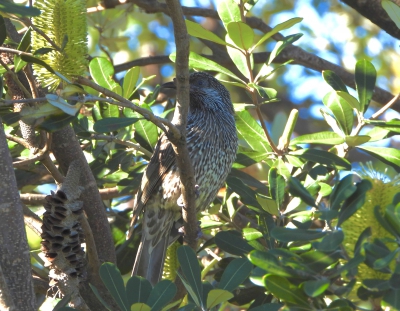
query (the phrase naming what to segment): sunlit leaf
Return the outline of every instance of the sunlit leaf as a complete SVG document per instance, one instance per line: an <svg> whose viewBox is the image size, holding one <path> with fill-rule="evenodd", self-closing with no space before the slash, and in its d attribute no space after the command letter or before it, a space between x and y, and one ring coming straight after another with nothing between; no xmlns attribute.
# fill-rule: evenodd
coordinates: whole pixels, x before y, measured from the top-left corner
<svg viewBox="0 0 400 311"><path fill-rule="evenodd" d="M268 290L273 294L278 297L282 300L286 302L305 307L309 306L306 296L302 292L302 291L297 288L293 285L285 278L280 276L272 275L267 275L264 280L265 280L265 285Z"/></svg>
<svg viewBox="0 0 400 311"><path fill-rule="evenodd" d="M113 79L114 72L114 68L112 64L105 58L99 57L95 57L97 58L94 58L90 61L89 66L90 73L94 81L101 86L107 89L111 90L116 86L116 82Z"/></svg>
<svg viewBox="0 0 400 311"><path fill-rule="evenodd" d="M234 0L221 0L217 2L217 11L224 25L226 29L228 24L231 22L237 22L241 21L241 14L239 8L237 4Z"/></svg>
<svg viewBox="0 0 400 311"><path fill-rule="evenodd" d="M234 21L236 22L231 22L227 24L227 31L230 38L231 38L235 45L244 50L246 50L250 48L253 44L254 36L254 32L252 28L246 24L240 21Z"/></svg>
<svg viewBox="0 0 400 311"><path fill-rule="evenodd" d="M124 77L123 84L123 94L124 98L130 99L136 89L136 84L138 80L140 73L140 67L133 67L129 69Z"/></svg>
<svg viewBox="0 0 400 311"><path fill-rule="evenodd" d="M348 92L346 85L343 82L340 78L334 71L328 70L323 70L322 73L324 80L334 89L332 90L339 91Z"/></svg>
<svg viewBox="0 0 400 311"><path fill-rule="evenodd" d="M290 145L300 144L311 143L320 144L335 145L343 143L345 140L343 137L334 132L319 132L317 133L307 134L299 136L295 138L290 141Z"/></svg>
<svg viewBox="0 0 400 311"><path fill-rule="evenodd" d="M354 118L353 114L353 110L349 103L340 96L334 91L327 93L323 99L324 105L330 109L334 115L340 126L344 134L348 135L351 133L353 126Z"/></svg>
<svg viewBox="0 0 400 311"><path fill-rule="evenodd" d="M282 242L289 243L287 242L298 241L308 241L318 239L325 236L328 232L317 230L311 230L291 228L279 227L277 227L272 230L271 235L276 239Z"/></svg>
<svg viewBox="0 0 400 311"><path fill-rule="evenodd" d="M324 293L327 288L328 288L330 284L330 280L323 278L325 279L316 280L312 280L304 282L304 291L308 296L312 297L316 297Z"/></svg>
<svg viewBox="0 0 400 311"><path fill-rule="evenodd" d="M356 147L358 148L365 151L383 162L392 166L397 170L400 170L400 150L394 148L372 147Z"/></svg>
<svg viewBox="0 0 400 311"><path fill-rule="evenodd" d="M355 77L356 87L359 99L360 104L361 112L365 112L367 109L371 100L373 93L376 81L376 70L372 63L367 60L363 59L364 60L360 60L356 63L355 72ZM384 0L381 5L385 8L384 3L390 3L394 5L392 2ZM400 13L399 15L399 23L400 21Z"/></svg>
<svg viewBox="0 0 400 311"><path fill-rule="evenodd" d="M241 82L245 84L244 82L233 73L229 70L213 61L206 58L197 54L194 52L190 52L189 57L189 66L192 68L203 70L207 70L216 71L224 74L229 76L235 80ZM170 53L170 58L174 63L176 59L176 53L172 53L171 55Z"/></svg>
<svg viewBox="0 0 400 311"><path fill-rule="evenodd" d="M299 33L298 34L290 35L277 42L274 48L271 52L270 56L269 56L267 64L270 65L277 56L282 52L285 47L291 44L292 44L299 39L304 34Z"/></svg>
<svg viewBox="0 0 400 311"><path fill-rule="evenodd" d="M270 31L264 34L261 38L252 48L252 50L253 50L275 34L279 32L280 31L287 29L300 22L304 19L303 18L297 17L296 18L292 18L284 22L277 25Z"/></svg>

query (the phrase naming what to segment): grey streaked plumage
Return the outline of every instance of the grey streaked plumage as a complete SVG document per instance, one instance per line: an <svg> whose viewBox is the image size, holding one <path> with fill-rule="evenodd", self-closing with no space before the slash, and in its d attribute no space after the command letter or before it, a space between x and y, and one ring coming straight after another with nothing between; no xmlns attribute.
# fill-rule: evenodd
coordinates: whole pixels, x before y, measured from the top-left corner
<svg viewBox="0 0 400 311"><path fill-rule="evenodd" d="M229 93L219 81L209 74L202 72L195 72L190 75L190 106L187 127L187 144L195 174L195 180L198 187L199 195L196 199L196 207L198 211L202 210L210 204L223 184L230 170L236 155L238 143L234 118L234 112ZM161 278L166 248L178 237L177 230L181 216L181 207L177 202L181 194L180 187L180 181L173 148L166 135L163 134L160 138L146 170L144 174L133 211L133 225L136 221L137 217L143 215L143 226L141 242L136 258L132 274L146 277L154 286Z"/></svg>

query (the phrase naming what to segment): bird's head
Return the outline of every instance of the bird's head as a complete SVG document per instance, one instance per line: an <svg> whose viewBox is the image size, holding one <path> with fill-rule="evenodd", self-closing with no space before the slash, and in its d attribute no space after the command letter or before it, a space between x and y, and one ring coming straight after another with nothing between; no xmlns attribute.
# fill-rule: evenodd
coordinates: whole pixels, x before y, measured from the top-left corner
<svg viewBox="0 0 400 311"><path fill-rule="evenodd" d="M190 92L190 108L192 113L198 110L205 110L217 112L222 111L226 113L227 110L232 114L234 114L233 106L231 100L229 92L216 78L209 74L204 72L195 72L190 74L189 80ZM175 81L163 85L163 87L172 88L176 88L176 84Z"/></svg>

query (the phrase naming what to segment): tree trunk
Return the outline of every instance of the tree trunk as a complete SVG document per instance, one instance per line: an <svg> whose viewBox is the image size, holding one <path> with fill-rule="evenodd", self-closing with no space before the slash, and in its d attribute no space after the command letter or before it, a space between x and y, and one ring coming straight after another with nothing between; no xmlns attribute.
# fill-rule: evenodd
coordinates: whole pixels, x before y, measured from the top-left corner
<svg viewBox="0 0 400 311"><path fill-rule="evenodd" d="M4 278L7 285L8 289L0 288L0 292L4 290L9 292L17 311L22 311L35 310L35 298L32 279L29 252L23 216L23 210L19 195L11 157L8 147L2 123L0 118L0 263Z"/></svg>

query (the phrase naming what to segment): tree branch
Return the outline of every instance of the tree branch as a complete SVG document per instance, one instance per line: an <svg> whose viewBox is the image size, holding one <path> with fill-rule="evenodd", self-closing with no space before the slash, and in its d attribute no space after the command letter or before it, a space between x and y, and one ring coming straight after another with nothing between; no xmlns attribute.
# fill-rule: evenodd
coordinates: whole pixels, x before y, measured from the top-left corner
<svg viewBox="0 0 400 311"><path fill-rule="evenodd" d="M324 70L333 70L343 81L348 86L355 88L354 74L347 72L343 67L336 65L313 54L305 51L299 47L293 45L284 49L278 57L274 61L274 63L282 63L292 59L295 61L291 64L298 64L310 69L321 72ZM168 9L166 5L157 1L135 0L129 0L147 13L162 13L169 15ZM128 63L132 66L143 66L151 64L158 64L171 62L167 56L157 56L153 57L138 59L115 67L120 70L125 70L129 68ZM190 16L198 16L207 17L215 19L220 19L216 10L190 7L182 7L183 13ZM374 92L372 99L383 106L395 96L389 92L376 86ZM261 19L254 17L248 17L245 22L251 27L265 33L273 29L261 20ZM226 67L233 65L228 54L221 51L221 54L207 55L201 55L207 58L213 60ZM254 53L254 62L258 64L264 63L268 60L269 52ZM283 40L283 35L278 33L271 37L276 41ZM400 100L398 99L392 108L400 112ZM353 2L357 0L341 0L345 2L349 1Z"/></svg>

